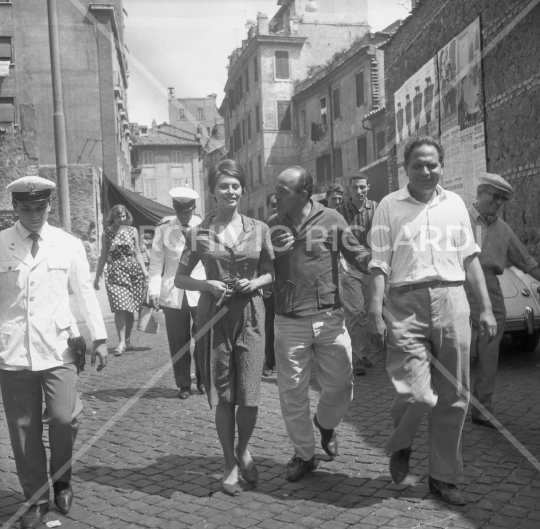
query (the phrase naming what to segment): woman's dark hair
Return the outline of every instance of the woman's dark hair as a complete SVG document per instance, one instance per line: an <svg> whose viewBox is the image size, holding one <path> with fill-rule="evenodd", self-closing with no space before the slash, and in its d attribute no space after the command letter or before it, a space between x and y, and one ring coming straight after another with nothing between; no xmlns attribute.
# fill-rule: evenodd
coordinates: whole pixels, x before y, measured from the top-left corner
<svg viewBox="0 0 540 529"><path fill-rule="evenodd" d="M116 204L118 205L113 206L109 212L107 219L107 225L109 226L113 224L115 217L120 216L124 211L126 215L126 224L131 225L133 221L133 216L125 206L120 204Z"/></svg>
<svg viewBox="0 0 540 529"><path fill-rule="evenodd" d="M239 163L233 160L227 159L217 163L210 168L208 174L208 187L211 194L214 194L215 188L220 176L226 176L234 178L238 180L244 193L246 184L246 178L244 169Z"/></svg>

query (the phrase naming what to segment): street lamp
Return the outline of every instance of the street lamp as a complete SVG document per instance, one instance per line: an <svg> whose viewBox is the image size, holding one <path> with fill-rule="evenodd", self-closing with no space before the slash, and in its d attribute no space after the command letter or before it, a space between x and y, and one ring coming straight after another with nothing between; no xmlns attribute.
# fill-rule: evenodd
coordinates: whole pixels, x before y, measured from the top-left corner
<svg viewBox="0 0 540 529"><path fill-rule="evenodd" d="M306 6L305 11L308 12L316 12L320 9L319 8L315 0L309 0Z"/></svg>

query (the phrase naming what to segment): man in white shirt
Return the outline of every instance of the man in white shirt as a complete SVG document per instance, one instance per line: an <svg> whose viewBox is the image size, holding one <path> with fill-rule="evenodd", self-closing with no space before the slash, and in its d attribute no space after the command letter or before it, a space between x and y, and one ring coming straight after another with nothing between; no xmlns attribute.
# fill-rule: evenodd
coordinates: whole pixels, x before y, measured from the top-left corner
<svg viewBox="0 0 540 529"><path fill-rule="evenodd" d="M77 237L61 229L50 226L47 221L51 206L51 191L56 187L54 182L35 176L27 176L12 182L6 189L12 193L13 207L19 218L13 227L0 232L0 381L3 403L18 475L25 496L28 509L21 519L20 528L25 529L38 528L49 508L49 488L45 447L42 438L43 424L49 424L50 472L54 490L54 501L60 511L66 515L72 506L73 493L70 483L73 446L78 429L77 417L83 408L76 390L79 360L68 339L80 335L69 305L68 283L87 322L93 341L91 360L93 366L98 355L100 359L99 371L107 364L106 331L99 305L93 287L84 245ZM46 410L42 412L44 394Z"/></svg>
<svg viewBox="0 0 540 529"><path fill-rule="evenodd" d="M385 197L375 212L371 231L372 260L370 264L372 296L368 314L368 333L375 344L381 346L387 341L387 371L397 393L391 409L395 430L384 447L391 453L390 472L395 483L401 483L408 473L411 448L417 431L425 413L429 412L429 487L432 492L439 492L447 503L462 505L467 502L455 484L462 478L461 435L469 400L469 350L471 333L469 319L469 307L463 285L466 278L480 304L479 332L491 339L496 335L496 323L493 315L484 277L478 260L479 248L475 243L466 206L458 195L445 190L438 185L444 162L444 151L439 143L427 136L412 140L405 148L404 164L409 180L408 186ZM389 291L383 314L383 298L387 282Z"/></svg>
<svg viewBox="0 0 540 529"><path fill-rule="evenodd" d="M176 216L166 217L156 228L153 241L149 269L148 293L150 302L155 308L162 307L165 315L165 322L175 380L178 390L178 398L185 400L191 396L191 355L189 349L192 333L191 321L196 322L196 311L200 293L195 291L184 291L173 286L179 260L185 245L185 231L201 223L201 218L193 215L198 196L194 190L184 187L177 187L168 192L172 198ZM198 279L204 279L204 268L200 262L191 275ZM197 387L200 393L204 393L204 388L195 357Z"/></svg>

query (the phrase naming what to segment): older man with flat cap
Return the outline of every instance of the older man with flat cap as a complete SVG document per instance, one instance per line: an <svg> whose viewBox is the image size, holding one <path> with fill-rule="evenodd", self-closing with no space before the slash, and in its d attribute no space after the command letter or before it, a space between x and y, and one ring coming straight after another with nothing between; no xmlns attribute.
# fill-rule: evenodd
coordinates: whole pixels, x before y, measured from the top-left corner
<svg viewBox="0 0 540 529"><path fill-rule="evenodd" d="M480 336L478 330L478 321L480 308L470 286L465 287L471 310L472 329L470 353L472 358L476 353L476 374L472 394L481 406L474 406L473 400L472 419L473 423L488 427L495 428L491 420L494 412L493 399L500 344L504 329L506 314L504 299L497 276L502 275L507 261L519 269L540 281L540 269L537 262L531 257L524 246L512 230L497 214L502 205L514 196L514 192L510 184L500 176L496 174L485 173L479 177L476 201L469 209L471 224L477 244L482 248L479 258L485 277L489 295L497 323L497 335L489 344L486 338Z"/></svg>
<svg viewBox="0 0 540 529"><path fill-rule="evenodd" d="M191 355L189 349L192 333L191 320L195 328L196 318L196 311L200 293L195 291L185 291L174 287L174 279L185 244L185 231L201 223L201 218L195 215L196 199L200 196L194 190L184 187L176 187L169 192L177 216L165 217L156 228L150 257L148 292L150 302L155 308L162 307L165 315L165 322L175 380L178 390L178 398L185 400L191 396ZM204 267L199 264L191 275L197 279L205 279ZM195 356L197 387L200 393L205 393Z"/></svg>
<svg viewBox="0 0 540 529"><path fill-rule="evenodd" d="M14 226L0 232L0 383L3 403L18 475L26 500L27 510L20 521L20 528L27 529L38 527L49 509L49 487L45 447L42 439L43 423L48 425L50 455L50 475L54 490L54 502L64 515L70 510L73 498L71 484L71 462L74 442L78 429L78 416L83 407L75 389L82 357L75 350L73 337L80 335L74 317L70 309L68 287L74 292L93 339L92 366L98 354L100 359L99 372L107 362L106 332L101 312L93 287L84 245L77 237L64 230L50 226L47 221L51 206L51 193L55 186L54 182L35 176L27 176L12 182L6 189L12 193L13 208L19 219ZM43 413L43 395L46 409Z"/></svg>

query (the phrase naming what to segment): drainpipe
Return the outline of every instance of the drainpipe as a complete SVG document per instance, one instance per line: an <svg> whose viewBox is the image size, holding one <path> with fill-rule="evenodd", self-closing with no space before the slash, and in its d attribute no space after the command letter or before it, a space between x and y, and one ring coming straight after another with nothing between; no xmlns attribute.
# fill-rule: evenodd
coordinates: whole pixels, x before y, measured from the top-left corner
<svg viewBox="0 0 540 529"><path fill-rule="evenodd" d="M60 53L58 29L57 0L47 0L50 51L54 113L53 117L57 171L58 201L59 205L60 223L67 230L71 229L70 207L69 194L67 148L66 129L63 105L63 100L61 76Z"/></svg>
<svg viewBox="0 0 540 529"><path fill-rule="evenodd" d="M334 132L333 128L334 122L334 112L332 94L332 86L333 85L329 84L328 89L328 101L327 110L329 117L330 137L331 141L330 148L331 170L333 178L332 180L335 181L334 168Z"/></svg>

